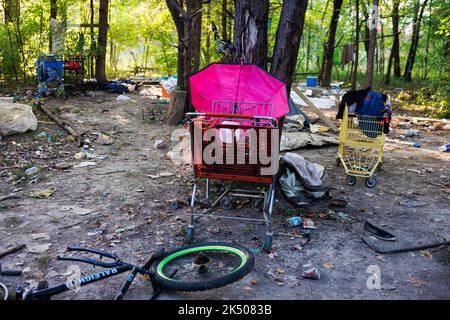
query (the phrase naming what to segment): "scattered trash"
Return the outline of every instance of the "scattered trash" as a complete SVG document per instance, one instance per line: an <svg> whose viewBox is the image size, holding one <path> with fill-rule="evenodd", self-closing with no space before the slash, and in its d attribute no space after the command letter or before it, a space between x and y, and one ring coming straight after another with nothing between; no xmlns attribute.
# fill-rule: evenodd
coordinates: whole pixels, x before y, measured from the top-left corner
<svg viewBox="0 0 450 320"><path fill-rule="evenodd" d="M129 97L124 95L119 95L116 99L116 101L125 102L126 102L133 100Z"/></svg>
<svg viewBox="0 0 450 320"><path fill-rule="evenodd" d="M296 217L292 217L287 219L286 218L285 225L290 228L295 227L301 226L303 222L302 218L298 216L294 216Z"/></svg>
<svg viewBox="0 0 450 320"><path fill-rule="evenodd" d="M91 236L95 236L103 234L105 232L102 229L98 229L92 232L88 232L87 235L91 237Z"/></svg>
<svg viewBox="0 0 450 320"><path fill-rule="evenodd" d="M86 158L86 154L83 152L79 152L75 154L74 157L76 160L81 160L85 158Z"/></svg>
<svg viewBox="0 0 450 320"><path fill-rule="evenodd" d="M26 175L31 176L37 173L38 172L38 168L34 166L33 167L26 169L25 172Z"/></svg>
<svg viewBox="0 0 450 320"><path fill-rule="evenodd" d="M161 172L155 175L148 175L149 177L153 179L157 179L163 177L167 177L175 175L175 174L170 172L164 171L162 172Z"/></svg>
<svg viewBox="0 0 450 320"><path fill-rule="evenodd" d="M334 263L329 261L327 263L326 261L323 265L324 268L329 269L333 269L334 267Z"/></svg>
<svg viewBox="0 0 450 320"><path fill-rule="evenodd" d="M32 110L32 107L28 105L15 103L6 103L0 102L0 136L5 136L14 134L19 133L23 133L29 130L33 131L37 129L37 119Z"/></svg>
<svg viewBox="0 0 450 320"><path fill-rule="evenodd" d="M2 270L1 263L0 265L0 276L18 276L22 275L22 271L20 270Z"/></svg>
<svg viewBox="0 0 450 320"><path fill-rule="evenodd" d="M301 275L303 278L315 280L319 280L320 278L320 271L316 268L310 268L310 269L303 271Z"/></svg>
<svg viewBox="0 0 450 320"><path fill-rule="evenodd" d="M412 208L424 206L428 205L428 203L421 202L414 199L405 199L400 202L400 205L408 208Z"/></svg>
<svg viewBox="0 0 450 320"><path fill-rule="evenodd" d="M308 218L307 218L303 220L303 228L306 229L316 229L316 228L312 219Z"/></svg>
<svg viewBox="0 0 450 320"><path fill-rule="evenodd" d="M274 251L275 252L270 252L268 255L269 258L273 260L274 258L278 256L278 253Z"/></svg>
<svg viewBox="0 0 450 320"><path fill-rule="evenodd" d="M440 148L439 146L439 151L444 152L449 152L450 150L450 144L446 144L442 146Z"/></svg>
<svg viewBox="0 0 450 320"><path fill-rule="evenodd" d="M30 197L37 198L45 199L50 197L56 190L56 188L52 186L42 190L31 192L29 195Z"/></svg>
<svg viewBox="0 0 450 320"><path fill-rule="evenodd" d="M97 140L97 144L98 143L102 145L111 145L113 142L113 138L109 136L104 134L100 134L100 135Z"/></svg>
<svg viewBox="0 0 450 320"><path fill-rule="evenodd" d="M407 132L406 130L405 137L415 137L419 136L419 132L418 130L409 129Z"/></svg>
<svg viewBox="0 0 450 320"><path fill-rule="evenodd" d="M419 143L412 143L412 145L411 143L412 147L417 148L421 148L421 144Z"/></svg>
<svg viewBox="0 0 450 320"><path fill-rule="evenodd" d="M167 144L163 141L165 140L160 139L162 140L156 140L154 144L154 148L157 149L163 149L167 147Z"/></svg>
<svg viewBox="0 0 450 320"><path fill-rule="evenodd" d="M396 240L396 236L378 227L367 221L366 221L364 225L364 229L369 232L377 238L387 241L394 241Z"/></svg>
<svg viewBox="0 0 450 320"><path fill-rule="evenodd" d="M347 216L349 215L343 212L338 212L337 214L339 217L340 218L343 220L352 220Z"/></svg>
<svg viewBox="0 0 450 320"><path fill-rule="evenodd" d="M82 162L74 166L74 168L80 168L92 166L96 166L97 164L96 162L86 161L84 162Z"/></svg>

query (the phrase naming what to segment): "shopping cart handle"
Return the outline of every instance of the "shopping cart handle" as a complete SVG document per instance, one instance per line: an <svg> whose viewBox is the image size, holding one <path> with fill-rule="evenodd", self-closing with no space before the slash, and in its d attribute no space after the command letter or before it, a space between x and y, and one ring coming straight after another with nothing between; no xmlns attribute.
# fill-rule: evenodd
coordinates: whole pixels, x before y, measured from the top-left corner
<svg viewBox="0 0 450 320"><path fill-rule="evenodd" d="M186 113L186 117L195 117L204 116L209 117L226 118L230 118L247 119L252 120L250 119L263 120L269 120L277 123L277 119L273 117L265 116L248 115L238 114L218 113L201 113L189 112L191 113Z"/></svg>

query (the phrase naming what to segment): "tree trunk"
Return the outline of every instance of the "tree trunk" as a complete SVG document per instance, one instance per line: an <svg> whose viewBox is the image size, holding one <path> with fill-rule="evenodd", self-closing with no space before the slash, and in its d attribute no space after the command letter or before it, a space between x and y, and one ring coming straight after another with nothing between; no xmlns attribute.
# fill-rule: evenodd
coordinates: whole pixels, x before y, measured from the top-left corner
<svg viewBox="0 0 450 320"><path fill-rule="evenodd" d="M268 25L269 1L267 0L256 1L252 0L235 0L234 38L234 46L236 47L236 51L233 62L238 63L242 58L245 63L253 63L266 70L267 61L268 43L267 39L268 35Z"/></svg>
<svg viewBox="0 0 450 320"><path fill-rule="evenodd" d="M107 43L108 21L108 4L109 0L100 0L99 15L98 41L98 50L96 64L96 78L97 82L103 84L107 82L106 73L106 59Z"/></svg>
<svg viewBox="0 0 450 320"><path fill-rule="evenodd" d="M370 18L370 22L369 26L370 32L369 45L369 49L367 57L367 66L366 83L366 87L372 87L373 82L374 68L374 61L375 51L377 39L376 40L377 30L378 8L379 0L373 0L373 5Z"/></svg>
<svg viewBox="0 0 450 320"><path fill-rule="evenodd" d="M361 7L364 18L366 23L364 25L364 46L367 58L369 50L370 35L370 31L368 26L370 17L365 0L363 0L361 3Z"/></svg>
<svg viewBox="0 0 450 320"><path fill-rule="evenodd" d="M298 53L303 31L305 16L308 0L284 0L279 23L277 30L274 51L270 72L286 83L287 92L289 93L292 83L297 61Z"/></svg>
<svg viewBox="0 0 450 320"><path fill-rule="evenodd" d="M177 50L178 48L177 63L177 73L178 77L177 84L178 87L184 90L186 87L186 80L184 76L185 72L184 71L184 47L183 43L184 33L184 22L182 14L183 2L182 0L180 2L171 0L166 0L166 3L171 15L177 30L178 40L178 45Z"/></svg>
<svg viewBox="0 0 450 320"><path fill-rule="evenodd" d="M221 14L222 30L222 39L228 39L227 34L227 4L228 6L227 0L222 0L222 9Z"/></svg>
<svg viewBox="0 0 450 320"><path fill-rule="evenodd" d="M400 0L394 0L393 4L392 17L392 21L393 29L392 27L393 37L393 42L391 52L389 57L387 69L384 84L390 84L390 78L391 74L392 64L394 64L394 77L401 77L400 63L399 50L399 31L398 27L399 23L399 8Z"/></svg>
<svg viewBox="0 0 450 320"><path fill-rule="evenodd" d="M416 4L414 12L413 29L411 44L409 51L405 68L404 77L406 81L411 81L412 75L412 71L413 67L418 46L420 34L420 28L423 14L428 0L425 0L421 6L420 1L421 0L417 0L417 4Z"/></svg>
<svg viewBox="0 0 450 320"><path fill-rule="evenodd" d="M333 5L333 12L330 24L328 38L327 42L324 46L323 59L321 71L319 73L319 82L321 86L325 87L329 87L331 82L331 78L333 63L333 58L335 46L335 37L341 9L343 0L334 0Z"/></svg>
<svg viewBox="0 0 450 320"><path fill-rule="evenodd" d="M57 18L57 11L58 7L57 4L57 0L50 0L50 21ZM52 40L52 31L50 27L49 40L49 52L52 52L52 45L53 47Z"/></svg>
<svg viewBox="0 0 450 320"><path fill-rule="evenodd" d="M359 0L356 0L355 5L356 10L355 31L354 55L354 60L352 73L351 88L352 90L356 90L357 80L357 74L359 55L359 40L360 32L359 11Z"/></svg>

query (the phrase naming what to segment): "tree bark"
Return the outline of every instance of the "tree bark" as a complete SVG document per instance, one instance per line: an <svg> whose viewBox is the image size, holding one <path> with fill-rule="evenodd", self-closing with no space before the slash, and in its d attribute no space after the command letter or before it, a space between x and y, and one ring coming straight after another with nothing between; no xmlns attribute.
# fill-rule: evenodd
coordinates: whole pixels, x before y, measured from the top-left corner
<svg viewBox="0 0 450 320"><path fill-rule="evenodd" d="M269 1L267 0L256 1L252 0L235 0L234 36L234 46L236 47L236 51L233 62L238 63L242 58L245 63L253 63L266 70L267 61L268 43L267 39L268 35L268 25Z"/></svg>
<svg viewBox="0 0 450 320"><path fill-rule="evenodd" d="M166 0L166 3L176 27L178 38L178 43L177 47L178 51L177 60L177 76L178 74L177 86L182 89L186 89L186 80L184 76L185 72L184 71L184 47L183 43L184 33L184 29L183 10L182 12L183 4L183 0L178 1L174 0Z"/></svg>
<svg viewBox="0 0 450 320"><path fill-rule="evenodd" d="M354 54L354 60L352 73L351 88L352 90L356 90L357 78L357 74L359 55L359 40L360 32L359 11L359 0L356 0L355 5L356 12L355 29L355 33Z"/></svg>
<svg viewBox="0 0 450 320"><path fill-rule="evenodd" d="M319 82L321 86L325 87L329 87L331 82L331 78L333 63L333 58L335 46L335 39L338 22L343 0L333 0L333 12L332 17L330 22L328 38L327 42L324 46L322 65L321 69L319 73Z"/></svg>
<svg viewBox="0 0 450 320"><path fill-rule="evenodd" d="M411 44L409 51L405 68L404 77L406 81L411 81L412 75L412 71L415 59L419 41L420 33L420 28L423 14L428 0L425 0L421 5L419 0L417 2L414 10L413 31L412 37Z"/></svg>
<svg viewBox="0 0 450 320"><path fill-rule="evenodd" d="M279 23L277 30L274 51L270 72L286 83L286 88L288 93L290 92L298 56L299 48L302 36L304 23L308 0L284 0Z"/></svg>
<svg viewBox="0 0 450 320"><path fill-rule="evenodd" d="M373 82L374 66L374 61L375 51L377 39L376 40L377 30L378 8L379 0L373 0L373 5L371 14L370 19L369 30L370 28L369 48L367 58L367 66L366 83L366 87L372 87Z"/></svg>
<svg viewBox="0 0 450 320"><path fill-rule="evenodd" d="M391 74L392 64L394 64L394 77L401 77L400 63L399 48L399 28L398 30L399 22L399 8L400 0L394 0L393 4L392 15L392 20L393 42L391 52L389 57L387 69L384 84L390 84L390 78Z"/></svg>
<svg viewBox="0 0 450 320"><path fill-rule="evenodd" d="M228 39L227 34L227 6L228 4L227 0L222 0L222 9L221 14L222 30L222 39Z"/></svg>
<svg viewBox="0 0 450 320"><path fill-rule="evenodd" d="M58 7L57 4L57 0L50 0L50 21L57 18L57 11ZM50 27L49 40L49 52L52 52L52 31Z"/></svg>
<svg viewBox="0 0 450 320"><path fill-rule="evenodd" d="M96 79L98 83L103 84L107 82L106 73L106 59L107 43L108 21L108 4L109 0L100 0L99 15L98 43L98 50L96 64Z"/></svg>

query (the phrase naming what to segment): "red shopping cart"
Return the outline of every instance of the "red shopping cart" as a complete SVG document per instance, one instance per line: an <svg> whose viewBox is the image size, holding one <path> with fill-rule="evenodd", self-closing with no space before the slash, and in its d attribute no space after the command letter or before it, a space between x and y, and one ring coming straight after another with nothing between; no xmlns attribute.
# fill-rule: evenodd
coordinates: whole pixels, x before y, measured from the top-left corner
<svg viewBox="0 0 450 320"><path fill-rule="evenodd" d="M275 194L275 184L279 161L279 142L284 115L289 112L285 84L254 65L224 64L214 63L190 77L191 101L197 112L185 114L190 127L194 180L190 206L191 208L190 222L187 229L186 240L192 242L197 217L209 217L257 222L264 222L267 227L263 248L267 251L271 248L273 236L272 223L272 216ZM209 200L210 179L238 181L266 185L266 191L227 188L213 201L208 209L200 213L195 211L195 207L200 179L206 179L206 187L205 198ZM263 212L263 219L220 215L214 214L213 209L219 205L225 209L232 209L235 197L250 198L254 208L261 208Z"/></svg>

